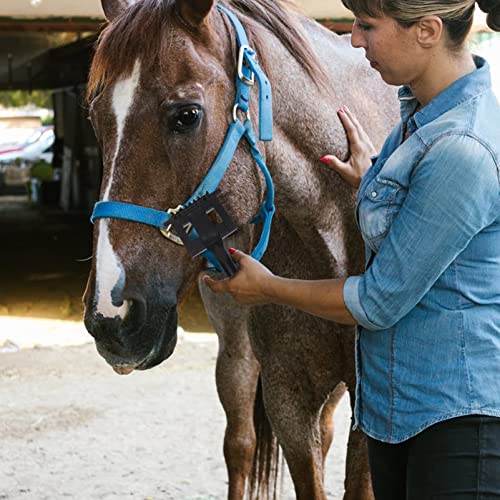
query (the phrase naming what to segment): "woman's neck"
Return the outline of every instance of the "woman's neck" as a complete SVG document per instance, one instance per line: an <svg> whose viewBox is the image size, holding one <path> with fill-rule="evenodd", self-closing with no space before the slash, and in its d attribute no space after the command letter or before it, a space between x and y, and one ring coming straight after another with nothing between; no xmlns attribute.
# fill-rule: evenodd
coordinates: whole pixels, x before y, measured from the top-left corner
<svg viewBox="0 0 500 500"><path fill-rule="evenodd" d="M414 95L422 107L426 105L439 94L459 79L475 70L476 67L471 53L465 50L459 54L453 54L439 53L431 59L424 72L420 74L418 79L410 83Z"/></svg>

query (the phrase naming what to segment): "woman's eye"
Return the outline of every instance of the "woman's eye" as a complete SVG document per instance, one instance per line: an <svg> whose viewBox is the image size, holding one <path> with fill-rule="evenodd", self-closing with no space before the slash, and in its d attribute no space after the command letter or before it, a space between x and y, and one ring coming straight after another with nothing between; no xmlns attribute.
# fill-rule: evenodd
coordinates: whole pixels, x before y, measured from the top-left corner
<svg viewBox="0 0 500 500"><path fill-rule="evenodd" d="M364 31L369 31L372 27L371 25L363 23L358 20L357 19L357 24L358 28Z"/></svg>
<svg viewBox="0 0 500 500"><path fill-rule="evenodd" d="M191 106L178 110L174 117L172 125L173 130L177 132L185 132L191 130L197 126L200 120L202 112L200 108L195 106Z"/></svg>

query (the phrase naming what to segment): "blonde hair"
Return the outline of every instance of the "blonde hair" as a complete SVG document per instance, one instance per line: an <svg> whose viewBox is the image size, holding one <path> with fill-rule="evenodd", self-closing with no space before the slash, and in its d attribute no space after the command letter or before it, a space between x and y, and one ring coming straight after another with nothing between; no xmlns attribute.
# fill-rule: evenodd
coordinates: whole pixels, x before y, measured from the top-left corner
<svg viewBox="0 0 500 500"><path fill-rule="evenodd" d="M357 16L379 17L384 16L391 17L404 26L408 27L412 25L424 16L433 15L440 17L447 29L450 40L454 46L462 45L466 38L472 26L476 0L342 0L343 4ZM500 31L500 0L477 0L479 7L488 14L487 21L489 27L496 31Z"/></svg>

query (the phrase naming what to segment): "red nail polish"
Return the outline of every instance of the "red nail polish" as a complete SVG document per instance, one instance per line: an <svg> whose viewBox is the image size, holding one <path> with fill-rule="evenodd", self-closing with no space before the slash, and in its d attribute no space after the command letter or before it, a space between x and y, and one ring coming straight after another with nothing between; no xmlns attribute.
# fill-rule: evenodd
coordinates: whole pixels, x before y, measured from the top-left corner
<svg viewBox="0 0 500 500"><path fill-rule="evenodd" d="M330 163L330 159L325 156L321 158L320 157L320 161L326 164Z"/></svg>
<svg viewBox="0 0 500 500"><path fill-rule="evenodd" d="M341 113L345 113L345 111L344 107L341 107L338 112Z"/></svg>
<svg viewBox="0 0 500 500"><path fill-rule="evenodd" d="M236 253L236 249L232 248L229 248L229 251L230 255L234 255Z"/></svg>

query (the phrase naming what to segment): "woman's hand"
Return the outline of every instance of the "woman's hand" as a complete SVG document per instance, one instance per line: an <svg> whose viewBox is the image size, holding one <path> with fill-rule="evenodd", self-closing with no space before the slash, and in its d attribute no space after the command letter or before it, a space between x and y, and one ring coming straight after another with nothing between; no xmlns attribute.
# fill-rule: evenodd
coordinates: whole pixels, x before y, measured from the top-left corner
<svg viewBox="0 0 500 500"><path fill-rule="evenodd" d="M350 157L345 163L333 155L324 156L321 161L326 164L333 170L337 172L347 182L355 188L359 187L362 178L365 173L371 166L371 157L377 153L370 139L357 119L351 111L345 106L340 109L338 113L346 132L350 148Z"/></svg>
<svg viewBox="0 0 500 500"><path fill-rule="evenodd" d="M204 276L204 281L211 290L218 293L223 292L230 293L236 301L241 304L263 304L271 302L271 297L269 293L271 282L275 277L264 265L242 252L237 250L231 249L232 258L239 264L239 271L233 277L217 281L208 276Z"/></svg>

